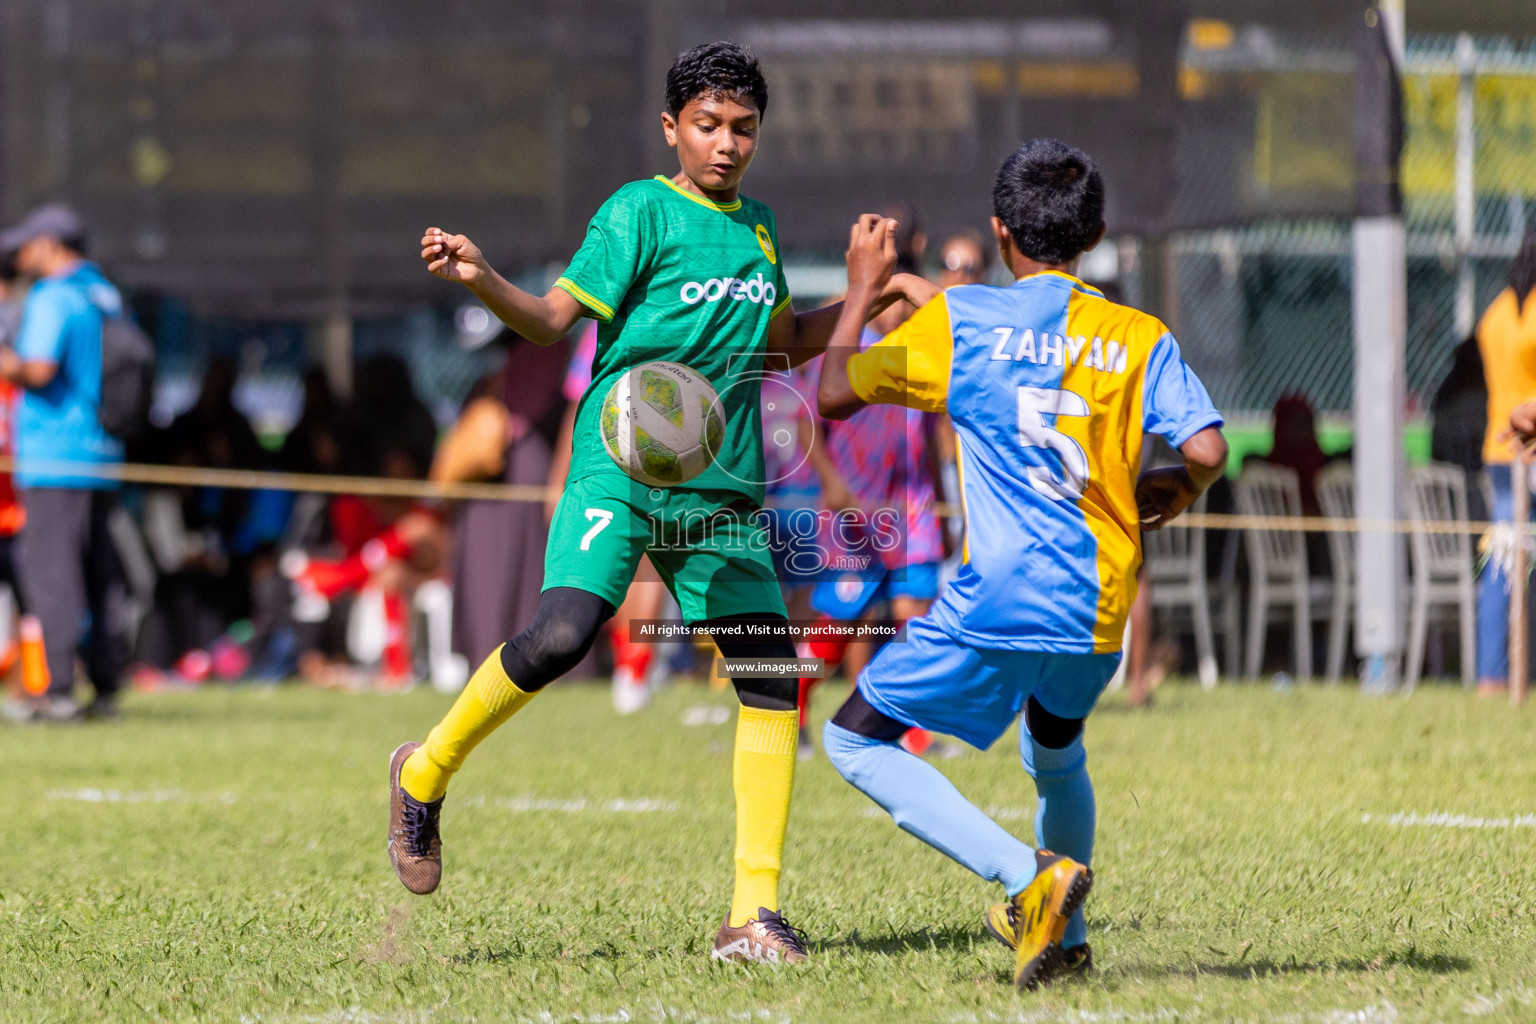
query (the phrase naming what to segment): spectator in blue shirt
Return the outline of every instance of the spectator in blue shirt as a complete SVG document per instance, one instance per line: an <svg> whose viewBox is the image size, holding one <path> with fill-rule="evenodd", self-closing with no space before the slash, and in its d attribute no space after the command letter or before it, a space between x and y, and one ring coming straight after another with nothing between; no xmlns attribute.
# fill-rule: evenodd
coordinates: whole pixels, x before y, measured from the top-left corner
<svg viewBox="0 0 1536 1024"><path fill-rule="evenodd" d="M0 374L25 389L16 416L17 474L30 520L21 535L19 549L22 583L28 607L41 620L50 675L48 694L35 711L43 719L70 719L85 713L113 717L125 650L123 573L106 525L116 502L117 482L91 470L123 461L123 444L104 429L99 418L102 371L102 332L105 319L122 313L122 298L94 264L84 259L85 231L79 216L65 206L42 206L0 236L0 256L11 253L19 273L35 282L26 294L14 351L0 349ZM76 654L81 654L96 697L84 710L73 698Z"/></svg>

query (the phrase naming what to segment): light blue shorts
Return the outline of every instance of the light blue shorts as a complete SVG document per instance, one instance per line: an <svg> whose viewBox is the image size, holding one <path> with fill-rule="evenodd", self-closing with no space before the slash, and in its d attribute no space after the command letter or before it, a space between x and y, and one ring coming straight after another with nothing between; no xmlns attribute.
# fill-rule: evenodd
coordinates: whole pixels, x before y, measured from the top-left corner
<svg viewBox="0 0 1536 1024"><path fill-rule="evenodd" d="M980 749L987 749L1009 728L1031 695L1050 714L1067 719L1086 718L1119 666L1121 654L1068 654L975 648L950 637L924 616L907 622L905 640L885 644L859 677L858 688L872 707L900 723L957 737Z"/></svg>

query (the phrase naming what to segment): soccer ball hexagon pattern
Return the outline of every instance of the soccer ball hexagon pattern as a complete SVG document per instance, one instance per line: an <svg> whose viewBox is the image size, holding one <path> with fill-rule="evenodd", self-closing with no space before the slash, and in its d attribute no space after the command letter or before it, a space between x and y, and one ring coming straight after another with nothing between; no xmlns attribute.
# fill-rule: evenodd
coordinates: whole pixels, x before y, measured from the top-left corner
<svg viewBox="0 0 1536 1024"><path fill-rule="evenodd" d="M630 368L613 383L604 400L600 418L601 439L610 457L631 478L652 486L673 486L691 481L711 465L723 442L725 423L717 392L704 375L681 363L656 361Z"/></svg>

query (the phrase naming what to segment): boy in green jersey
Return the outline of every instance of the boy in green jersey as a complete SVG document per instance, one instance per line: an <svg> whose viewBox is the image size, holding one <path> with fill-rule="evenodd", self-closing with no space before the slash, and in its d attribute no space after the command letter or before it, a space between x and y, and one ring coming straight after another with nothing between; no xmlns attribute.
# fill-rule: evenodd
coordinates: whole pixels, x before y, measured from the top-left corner
<svg viewBox="0 0 1536 1024"><path fill-rule="evenodd" d="M543 298L521 291L496 274L470 239L430 227L422 240L422 256L432 274L467 285L508 327L539 344L556 342L584 315L600 322L592 382L578 405L569 478L551 524L543 593L531 625L490 656L424 743L404 743L391 758L389 849L396 873L411 892L431 893L441 877L439 814L449 780L473 747L583 657L623 597L641 554L648 554L689 621L709 627L726 658L794 658L794 645L783 632L764 638L743 626L784 621L785 611L759 516L765 481L758 383L765 352L797 365L823 350L841 311L837 306L801 314L793 312L779 256L775 220L767 206L738 195L738 185L753 156L768 93L756 58L736 45L719 41L684 52L668 72L663 131L679 158L679 174L626 184L600 208L567 271ZM745 961L799 961L807 957L803 938L779 914L777 887L796 757L798 676L733 678L741 704L733 762L737 808L736 877L732 906L715 939L715 958ZM600 405L613 382L624 370L655 359L684 363L715 383L725 415L726 436L711 468L684 485L652 489L627 477L603 450L599 432ZM904 275L893 280L877 310L923 284Z"/></svg>

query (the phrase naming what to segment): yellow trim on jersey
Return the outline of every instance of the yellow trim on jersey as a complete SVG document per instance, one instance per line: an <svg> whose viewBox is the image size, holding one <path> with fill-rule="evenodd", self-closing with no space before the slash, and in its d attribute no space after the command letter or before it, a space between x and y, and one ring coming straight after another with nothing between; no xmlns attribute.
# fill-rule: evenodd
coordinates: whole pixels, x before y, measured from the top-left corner
<svg viewBox="0 0 1536 1024"><path fill-rule="evenodd" d="M1100 587L1094 629L1094 652L1107 654L1121 649L1125 624L1136 591L1135 574L1141 560L1139 515L1133 490L1141 459L1144 373L1149 354L1167 330L1161 322L1139 311L1113 303L1094 292L1076 290L1068 300L1065 334L1085 344L1081 357L1066 362L1060 387L1085 398L1092 416L1059 416L1053 429L1079 443L1089 460L1088 489L1076 503L1095 542ZM1123 446L1110 440L1124 438ZM1125 357L1116 359L1116 348Z"/></svg>
<svg viewBox="0 0 1536 1024"><path fill-rule="evenodd" d="M680 195L702 205L721 212L734 212L741 209L742 203L740 197L727 203L718 203L705 197L682 188L668 178L662 175L656 175L655 180L661 181Z"/></svg>
<svg viewBox="0 0 1536 1024"><path fill-rule="evenodd" d="M771 313L770 319L777 316L782 311L790 307L793 296L786 294L783 299L776 304Z"/></svg>
<svg viewBox="0 0 1536 1024"><path fill-rule="evenodd" d="M1055 270L1044 270L1017 280L1024 280L1030 277L1043 276L1054 276L1062 278L1070 282L1080 291L1096 297L1103 298L1103 294L1099 289L1087 284L1082 280L1063 271Z"/></svg>
<svg viewBox="0 0 1536 1024"><path fill-rule="evenodd" d="M945 411L953 356L953 340L947 303L942 293L917 311L913 316L874 345L850 359L848 370L850 385L857 396L868 404L893 404L935 413Z"/></svg>
<svg viewBox="0 0 1536 1024"><path fill-rule="evenodd" d="M562 276L556 281L554 286L566 291L594 313L598 319L610 322L614 315L614 311L612 307L593 296L570 279Z"/></svg>

